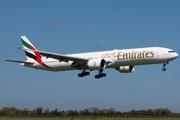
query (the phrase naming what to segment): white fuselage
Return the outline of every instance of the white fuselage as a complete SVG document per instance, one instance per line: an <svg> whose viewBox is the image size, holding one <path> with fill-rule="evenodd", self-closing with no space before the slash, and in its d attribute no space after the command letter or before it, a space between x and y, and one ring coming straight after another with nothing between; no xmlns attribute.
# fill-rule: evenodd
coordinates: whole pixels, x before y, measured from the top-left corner
<svg viewBox="0 0 180 120"><path fill-rule="evenodd" d="M76 57L81 58L85 58L90 60L93 59L104 59L106 62L106 68L114 68L120 66L133 66L138 65L157 64L167 62L173 60L178 57L178 54L171 49L160 47L149 47L145 48L128 49L118 50L107 51L95 52L84 53L74 54L68 54L68 56ZM50 68L45 67L36 62L32 65L24 63L21 63L21 65L34 68L37 69L47 70L50 71L62 71L73 70L77 70L76 68L72 67L72 65L73 61L63 62L65 61L60 61L56 59L43 57L42 60L45 64L49 66Z"/></svg>

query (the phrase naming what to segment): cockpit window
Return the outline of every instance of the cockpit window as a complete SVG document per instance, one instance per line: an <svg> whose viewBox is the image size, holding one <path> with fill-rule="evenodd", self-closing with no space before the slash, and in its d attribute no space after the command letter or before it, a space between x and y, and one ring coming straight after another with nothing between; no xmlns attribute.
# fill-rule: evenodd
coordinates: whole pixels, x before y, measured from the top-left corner
<svg viewBox="0 0 180 120"><path fill-rule="evenodd" d="M175 53L175 51L168 51L168 53Z"/></svg>

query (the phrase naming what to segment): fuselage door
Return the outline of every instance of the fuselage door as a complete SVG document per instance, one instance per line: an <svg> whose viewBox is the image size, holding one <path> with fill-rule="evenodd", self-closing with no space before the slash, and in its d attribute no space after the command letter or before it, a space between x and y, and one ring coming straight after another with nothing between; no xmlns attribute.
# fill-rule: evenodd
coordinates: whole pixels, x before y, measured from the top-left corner
<svg viewBox="0 0 180 120"><path fill-rule="evenodd" d="M154 51L155 57L159 58L160 56L160 50L156 50L155 53Z"/></svg>

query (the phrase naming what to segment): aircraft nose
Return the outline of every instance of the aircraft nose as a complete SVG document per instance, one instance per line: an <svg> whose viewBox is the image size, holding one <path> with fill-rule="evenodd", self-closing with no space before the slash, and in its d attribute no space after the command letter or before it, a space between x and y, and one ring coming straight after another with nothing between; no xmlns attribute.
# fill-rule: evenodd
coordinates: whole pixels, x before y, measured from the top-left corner
<svg viewBox="0 0 180 120"><path fill-rule="evenodd" d="M175 58L179 57L178 56L177 52L176 54L175 52Z"/></svg>

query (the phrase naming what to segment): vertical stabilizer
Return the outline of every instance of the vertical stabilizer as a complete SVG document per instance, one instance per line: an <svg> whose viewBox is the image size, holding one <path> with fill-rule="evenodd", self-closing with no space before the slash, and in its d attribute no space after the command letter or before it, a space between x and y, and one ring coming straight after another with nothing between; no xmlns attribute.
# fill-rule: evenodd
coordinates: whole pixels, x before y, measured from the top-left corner
<svg viewBox="0 0 180 120"><path fill-rule="evenodd" d="M33 45L26 37L27 36L21 36L21 40L24 48L25 48L25 52L27 59L27 61L32 62L37 61L38 57L40 59L43 57L38 53L31 50L37 50L36 49ZM30 50L28 50L29 48Z"/></svg>
<svg viewBox="0 0 180 120"><path fill-rule="evenodd" d="M33 45L26 37L27 36L21 36L21 39L23 46L24 47L27 59L27 62L37 62L41 65L47 68L53 69L52 68L48 66L43 62L41 58L43 57L37 52L32 51L32 50L36 50L36 49Z"/></svg>

